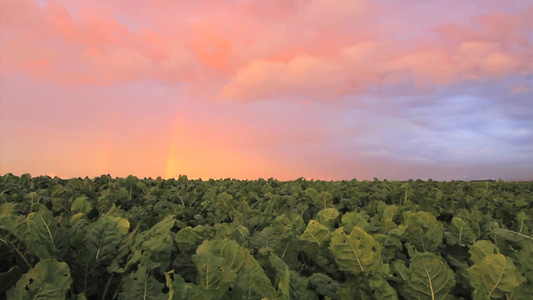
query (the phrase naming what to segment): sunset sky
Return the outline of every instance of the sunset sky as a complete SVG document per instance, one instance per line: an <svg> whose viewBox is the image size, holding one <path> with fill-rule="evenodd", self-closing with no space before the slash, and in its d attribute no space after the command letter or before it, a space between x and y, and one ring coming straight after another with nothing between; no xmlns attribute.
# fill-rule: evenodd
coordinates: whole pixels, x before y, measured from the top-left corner
<svg viewBox="0 0 533 300"><path fill-rule="evenodd" d="M531 1L475 0L240 0L140 1L0 0L0 174L56 175L64 178L102 175L150 177L228 178L252 179L273 177L284 181L301 177L327 180L376 178L393 180L418 179L533 179L533 6Z"/></svg>

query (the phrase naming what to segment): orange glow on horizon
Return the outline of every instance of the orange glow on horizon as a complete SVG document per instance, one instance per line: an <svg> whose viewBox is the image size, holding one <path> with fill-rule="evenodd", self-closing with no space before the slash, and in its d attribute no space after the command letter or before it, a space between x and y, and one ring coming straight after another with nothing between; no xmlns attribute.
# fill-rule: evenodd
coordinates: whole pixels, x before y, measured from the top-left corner
<svg viewBox="0 0 533 300"><path fill-rule="evenodd" d="M302 171L289 168L274 157L267 157L258 152L254 147L239 142L245 135L249 135L249 128L244 124L235 125L239 129L228 130L217 125L215 119L214 123L190 124L190 119L185 118L188 108L188 102L183 100L178 107L175 115L172 134L166 159L165 172L165 178L176 178L180 175L186 175L192 179L215 179L224 178L251 179L276 177L282 179L291 179L298 178L298 172Z"/></svg>

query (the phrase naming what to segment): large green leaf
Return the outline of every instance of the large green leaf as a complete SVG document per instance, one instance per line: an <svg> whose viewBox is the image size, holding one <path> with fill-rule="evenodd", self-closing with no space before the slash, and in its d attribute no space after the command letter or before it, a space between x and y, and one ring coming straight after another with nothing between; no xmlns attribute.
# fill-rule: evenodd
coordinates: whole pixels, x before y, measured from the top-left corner
<svg viewBox="0 0 533 300"><path fill-rule="evenodd" d="M301 247L299 242L300 234L305 231L306 226L301 216L294 214L288 215L284 214L275 218L272 223L271 227L279 238L277 243L273 248L276 255L280 257L290 268L297 268L301 266L301 263L298 259Z"/></svg>
<svg viewBox="0 0 533 300"><path fill-rule="evenodd" d="M178 245L179 251L190 253L194 253L198 246L205 240L212 239L215 235L215 230L210 226L199 225L193 228L189 226L186 227L177 232L175 236L175 240Z"/></svg>
<svg viewBox="0 0 533 300"><path fill-rule="evenodd" d="M340 300L371 300L376 299L368 290L368 281L361 281L361 277L348 277L348 279L340 284L337 289L337 294Z"/></svg>
<svg viewBox="0 0 533 300"><path fill-rule="evenodd" d="M19 281L23 274L22 270L21 269L18 265L15 265L6 272L4 272L0 273L0 296L13 286Z"/></svg>
<svg viewBox="0 0 533 300"><path fill-rule="evenodd" d="M199 246L197 250L197 254L206 253L211 253L217 257L221 258L224 264L231 269L236 273L247 263L250 258L253 259L250 254L249 250L241 246L236 242L232 240L226 239L222 240L218 239L216 240L206 241Z"/></svg>
<svg viewBox="0 0 533 300"><path fill-rule="evenodd" d="M340 283L334 280L326 274L318 273L313 273L308 279L310 284L314 289L317 294L320 295L333 298L337 297L336 291L339 284Z"/></svg>
<svg viewBox="0 0 533 300"><path fill-rule="evenodd" d="M75 199L73 203L72 202L71 210L73 214L78 213L82 213L87 214L92 209L92 205L91 204L87 199L88 198L83 196Z"/></svg>
<svg viewBox="0 0 533 300"><path fill-rule="evenodd" d="M273 286L270 280L266 275L264 271L257 261L255 259L250 261L249 265L241 270L237 275L237 278L233 287L232 295L239 295L234 299L254 299L259 298L272 300L278 298L279 294Z"/></svg>
<svg viewBox="0 0 533 300"><path fill-rule="evenodd" d="M412 244L416 247L418 251L425 252L434 252L442 242L443 236L443 227L432 214L422 211L414 213L409 211L404 213L404 223L407 227L404 235L403 240Z"/></svg>
<svg viewBox="0 0 533 300"><path fill-rule="evenodd" d="M369 285L373 291L374 299L393 300L398 300L398 294L397 292L383 277L379 276L374 276L369 279Z"/></svg>
<svg viewBox="0 0 533 300"><path fill-rule="evenodd" d="M512 300L531 300L531 296L533 295L533 285L529 282L525 282L527 283L522 284L516 288L515 288L511 294L507 299ZM484 294L482 297L485 296Z"/></svg>
<svg viewBox="0 0 533 300"><path fill-rule="evenodd" d="M277 248L280 241L280 236L278 232L271 226L269 226L260 231L255 232L251 238L249 242L250 246L254 249L260 250L262 248L273 248L271 249Z"/></svg>
<svg viewBox="0 0 533 300"><path fill-rule="evenodd" d="M24 300L29 299L41 299L46 300L65 299L66 294L70 287L72 281L70 271L68 265L63 262L59 262L53 258L49 258L40 261L36 266L27 273L17 282L16 286L7 292L7 298Z"/></svg>
<svg viewBox="0 0 533 300"><path fill-rule="evenodd" d="M406 270L401 261L395 261L393 264L396 270L404 280L401 290L402 295L407 299L413 299L422 300L426 299L434 300L445 299L450 291L455 286L455 274L446 263L442 257L429 252L417 253L411 258L409 268Z"/></svg>
<svg viewBox="0 0 533 300"><path fill-rule="evenodd" d="M479 231L475 232L473 227L466 221L458 217L453 217L450 225L445 233L446 242L450 245L456 245L456 244L461 246L470 245L474 243L479 235Z"/></svg>
<svg viewBox="0 0 533 300"><path fill-rule="evenodd" d="M310 220L308 225L306 229L299 239L301 239L320 246L326 242L330 240L330 233L329 228L319 222L315 220Z"/></svg>
<svg viewBox="0 0 533 300"><path fill-rule="evenodd" d="M78 264L74 266L73 273L75 287L79 288L88 297L100 294L102 291L97 288L103 284L102 280L107 278L105 268L113 260L120 255L118 251L124 239L125 231L119 228L120 220L104 217L90 224L83 229L84 235L82 242L75 245L78 251Z"/></svg>
<svg viewBox="0 0 533 300"><path fill-rule="evenodd" d="M369 215L365 212L367 211L359 211L357 212L349 212L345 213L342 217L342 225L345 229L346 232L351 232L352 228L356 226L361 228L366 231L367 230L371 227L368 221L369 219Z"/></svg>
<svg viewBox="0 0 533 300"><path fill-rule="evenodd" d="M216 237L222 239L226 238L237 241L239 244L243 244L249 240L249 229L242 225L234 223L219 223L214 225L214 229L216 233Z"/></svg>
<svg viewBox="0 0 533 300"><path fill-rule="evenodd" d="M381 263L381 254L382 248L380 244L374 240L374 238L359 227L354 227L350 235L346 235L342 227L334 231L329 249L334 256L340 270L346 271L355 274L363 273L368 274L377 268Z"/></svg>
<svg viewBox="0 0 533 300"><path fill-rule="evenodd" d="M328 225L329 226L333 226L335 222L339 215L339 212L334 208L327 208L320 210L316 215L315 219L322 224Z"/></svg>
<svg viewBox="0 0 533 300"><path fill-rule="evenodd" d="M505 239L512 242L518 243L525 240L533 241L533 237L525 234L505 229L501 228L496 228L493 230L496 235Z"/></svg>
<svg viewBox="0 0 533 300"><path fill-rule="evenodd" d="M382 216L380 220L379 227L379 229L378 229L380 233L386 234L391 230L392 230L398 226L394 221L394 219L396 215L399 210L399 207L395 205L386 205L386 206L383 210Z"/></svg>
<svg viewBox="0 0 533 300"><path fill-rule="evenodd" d="M86 260L88 264L92 262L99 263L103 263L109 261L114 258L119 245L121 244L123 237L123 233L119 228L117 221L109 218L102 218L86 227L86 234L84 240L84 242L86 249L83 260Z"/></svg>
<svg viewBox="0 0 533 300"><path fill-rule="evenodd" d="M283 260L273 253L270 253L268 261L270 265L274 268L275 272L275 282L277 283L278 289L281 293L279 300L290 300L290 284L291 274L288 266L283 261Z"/></svg>
<svg viewBox="0 0 533 300"><path fill-rule="evenodd" d="M315 205L321 209L327 208L329 207L333 207L333 196L328 192L324 191L319 193L316 189L312 188L309 188L305 190L305 194L310 197L312 201Z"/></svg>
<svg viewBox="0 0 533 300"><path fill-rule="evenodd" d="M131 256L126 266L127 269L140 261L149 269L159 267L164 271L171 262L171 254L173 247L173 238L171 230L175 223L175 218L172 216L168 216L148 230L138 234L135 238L135 243L133 247L135 250Z"/></svg>
<svg viewBox="0 0 533 300"><path fill-rule="evenodd" d="M150 269L149 271L145 266L140 264L137 271L127 276L124 282L122 290L119 296L119 299L128 300L132 299L155 300L159 300L168 299L168 294L161 292L165 286L165 284L158 282L153 276Z"/></svg>
<svg viewBox="0 0 533 300"><path fill-rule="evenodd" d="M476 242L470 247L469 252L471 255L470 259L475 263L476 263L482 260L486 257L494 253L496 246L490 241L485 240L481 240Z"/></svg>
<svg viewBox="0 0 533 300"><path fill-rule="evenodd" d="M251 293L270 299L277 297L278 293L273 287L270 281L259 264L250 253L248 249L242 247L232 240L225 239L221 240L204 241L197 249L197 253L193 258L196 264L198 273L197 282L202 288L204 288L219 284L223 287L231 283L233 287L232 293L236 295L248 295ZM238 276L234 277L235 273Z"/></svg>
<svg viewBox="0 0 533 300"><path fill-rule="evenodd" d="M522 272L525 276L531 285L533 285L533 242L527 241L526 241L521 249L518 254L518 261L519 267Z"/></svg>
<svg viewBox="0 0 533 300"><path fill-rule="evenodd" d="M520 282L517 277L515 264L514 266L512 259L501 254L490 254L467 269L466 275L474 289L474 293L485 295L488 297L501 298L511 293L514 289L520 285Z"/></svg>
<svg viewBox="0 0 533 300"><path fill-rule="evenodd" d="M18 215L17 210L17 203L12 202L8 202L0 205L0 217L5 216L5 217L9 217L13 216L13 217Z"/></svg>
<svg viewBox="0 0 533 300"><path fill-rule="evenodd" d="M180 275L174 274L174 270L165 273L166 283L169 290L168 295L168 300L178 300L201 299L209 299L205 295L201 295L205 292L197 285L192 283L186 283L184 279Z"/></svg>
<svg viewBox="0 0 533 300"><path fill-rule="evenodd" d="M29 213L27 217L28 235L28 240L35 253L42 259L47 258L59 256L59 248L64 241L65 235L62 233L65 231L60 228L52 213L44 206L40 204L38 212Z"/></svg>
<svg viewBox="0 0 533 300"><path fill-rule="evenodd" d="M293 270L289 270L289 267L283 260L273 253L270 253L268 261L270 265L274 270L278 287L278 291L281 291L281 295L276 299L304 299L311 300L318 299L316 293L309 289L309 282L307 278L301 277L299 273ZM326 288L327 282L317 280L316 283L322 287ZM329 278L333 282L327 275L323 276ZM321 285L323 283L326 285Z"/></svg>
<svg viewBox="0 0 533 300"><path fill-rule="evenodd" d="M293 299L317 300L319 299L318 295L311 289L309 287L309 283L307 278L303 277L295 270L291 270L290 281L290 298Z"/></svg>
<svg viewBox="0 0 533 300"><path fill-rule="evenodd" d="M379 242L383 246L382 257L383 262L389 262L403 249L403 245L401 241L403 235L405 231L406 226L400 225L395 228L390 230L385 234L378 234L374 235L375 240Z"/></svg>
<svg viewBox="0 0 533 300"><path fill-rule="evenodd" d="M134 230L125 235L123 239L116 252L116 256L107 268L108 272L115 273L123 273L126 271L126 267L123 263L133 254L130 252L135 251L134 247L138 247L138 243L136 246L136 241L138 230L134 228Z"/></svg>
<svg viewBox="0 0 533 300"><path fill-rule="evenodd" d="M197 277L196 282L202 289L208 293L210 299L220 299L228 290L230 284L234 282L236 278L236 272L227 266L221 258L216 256L211 253L200 253L193 256L193 261L195 262L197 269Z"/></svg>
<svg viewBox="0 0 533 300"><path fill-rule="evenodd" d="M20 260L23 264L24 268L30 269L32 266L31 262L33 257L31 249L27 244L26 239L29 237L28 228L24 222L24 218L15 216L0 216L0 246L3 244L7 247L5 252L3 247L0 247L0 255L5 258L10 251L17 257L16 260Z"/></svg>

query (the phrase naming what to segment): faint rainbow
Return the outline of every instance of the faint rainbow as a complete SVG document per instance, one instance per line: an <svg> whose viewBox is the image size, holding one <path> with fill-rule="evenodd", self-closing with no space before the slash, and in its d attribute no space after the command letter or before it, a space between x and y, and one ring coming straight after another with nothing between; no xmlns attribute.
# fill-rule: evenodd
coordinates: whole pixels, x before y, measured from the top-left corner
<svg viewBox="0 0 533 300"><path fill-rule="evenodd" d="M170 143L169 150L167 156L165 170L165 179L176 177L180 174L176 173L177 168L176 163L177 159L176 155L179 145L180 119L181 121L184 108L187 100L183 99L178 105L176 109L176 113L173 120L172 127L172 132L170 138Z"/></svg>

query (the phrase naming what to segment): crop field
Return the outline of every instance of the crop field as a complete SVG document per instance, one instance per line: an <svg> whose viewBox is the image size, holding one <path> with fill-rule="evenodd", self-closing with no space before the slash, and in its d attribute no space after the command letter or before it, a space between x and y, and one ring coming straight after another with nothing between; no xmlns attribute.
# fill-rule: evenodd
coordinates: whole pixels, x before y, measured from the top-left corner
<svg viewBox="0 0 533 300"><path fill-rule="evenodd" d="M113 178L107 175L94 178L63 179L56 177L6 174L0 177L0 299L219 299L431 299L533 299L533 182L478 181L474 182L399 181L317 181L300 179L291 181L265 180L190 180L184 176L174 179Z"/></svg>

